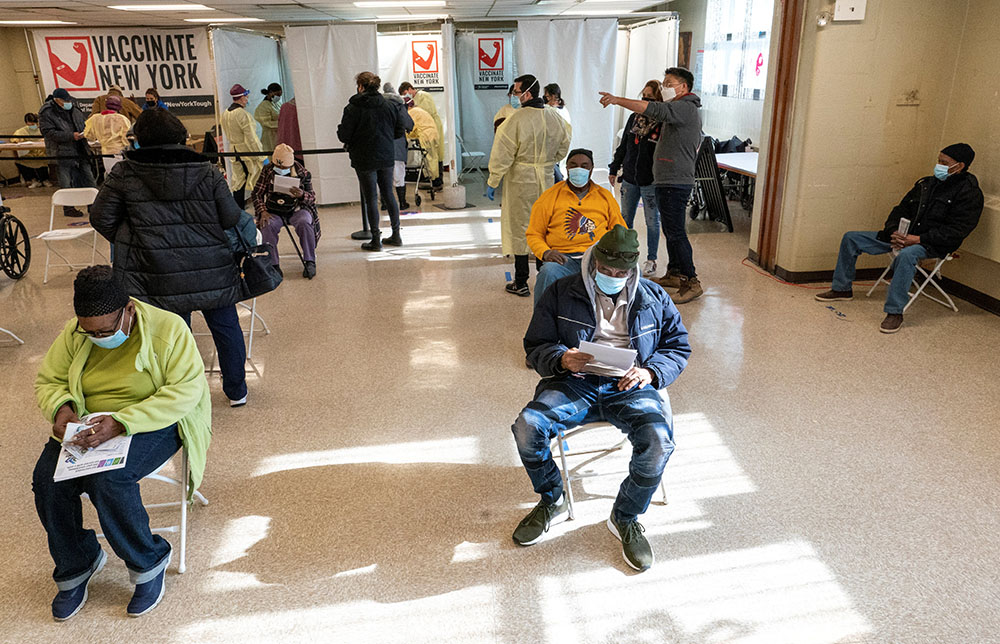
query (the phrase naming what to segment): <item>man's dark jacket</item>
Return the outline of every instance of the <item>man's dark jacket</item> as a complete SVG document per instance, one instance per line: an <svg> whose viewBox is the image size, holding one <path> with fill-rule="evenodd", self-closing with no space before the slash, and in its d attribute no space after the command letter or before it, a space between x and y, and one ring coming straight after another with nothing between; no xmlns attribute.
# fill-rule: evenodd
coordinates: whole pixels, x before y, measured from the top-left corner
<svg viewBox="0 0 1000 644"><path fill-rule="evenodd" d="M164 145L131 150L109 173L91 209L90 221L93 227L114 245L114 274L122 278L127 292L138 299L175 313L217 309L232 305L242 299L238 266L228 243L225 230L236 226L242 212L235 202L223 176L206 158L183 145Z"/></svg>
<svg viewBox="0 0 1000 644"><path fill-rule="evenodd" d="M964 170L941 181L932 176L921 178L889 214L883 230L878 233L878 239L888 243L892 233L897 230L900 218L910 219L909 234L920 236L920 244L926 248L932 256L943 257L959 248L962 242L977 226L984 207L984 198L976 177Z"/></svg>

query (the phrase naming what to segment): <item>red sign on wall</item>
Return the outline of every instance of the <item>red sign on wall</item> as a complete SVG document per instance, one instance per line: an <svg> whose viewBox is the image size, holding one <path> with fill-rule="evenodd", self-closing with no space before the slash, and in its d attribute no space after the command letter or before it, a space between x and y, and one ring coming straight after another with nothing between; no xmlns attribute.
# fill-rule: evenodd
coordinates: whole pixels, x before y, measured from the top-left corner
<svg viewBox="0 0 1000 644"><path fill-rule="evenodd" d="M504 68L504 43L502 38L478 38L478 60L479 70L486 71L502 71Z"/></svg>
<svg viewBox="0 0 1000 644"><path fill-rule="evenodd" d="M98 82L96 64L90 38L86 36L50 36L45 38L49 64L51 68L56 87L66 89L70 91L97 91L101 89Z"/></svg>
<svg viewBox="0 0 1000 644"><path fill-rule="evenodd" d="M436 41L411 41L411 48L414 74L425 74L438 73L438 54L437 49L438 45Z"/></svg>

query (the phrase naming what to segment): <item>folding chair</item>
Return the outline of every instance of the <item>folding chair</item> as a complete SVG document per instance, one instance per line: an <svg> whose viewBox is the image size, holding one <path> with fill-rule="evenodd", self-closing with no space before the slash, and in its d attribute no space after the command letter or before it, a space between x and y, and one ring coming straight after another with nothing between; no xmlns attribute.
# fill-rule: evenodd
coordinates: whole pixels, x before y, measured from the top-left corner
<svg viewBox="0 0 1000 644"><path fill-rule="evenodd" d="M47 248L43 285L47 280L50 266L66 266L73 270L95 264L97 254L106 260L104 254L97 251L98 235L97 231L89 226L54 229L54 219L56 207L69 206L75 207L90 206L94 201L98 193L97 188L87 188L69 188L57 190L52 196L50 214L50 225L49 230L38 235L37 239L43 240ZM89 264L72 263L63 255L52 248L52 242L74 240L80 239L88 235L93 235L92 256ZM53 265L50 259L53 253L64 261Z"/></svg>
<svg viewBox="0 0 1000 644"><path fill-rule="evenodd" d="M571 452L569 444L569 438L578 437L585 432L609 428L616 432L621 433L619 429L609 423L593 422L566 430L561 428L554 439L557 443L565 492L567 496L569 520L575 519L574 504L574 498L572 486L572 481L599 476L620 475L629 471L598 472L590 470L578 473L576 470L615 452L619 451L629 442L627 436L623 436L614 444L608 447L591 449ZM659 393L663 402L663 407L668 423L672 425L672 413L669 401L669 396L666 389L660 389ZM579 464L571 469L567 464L567 457L588 455L593 453L598 455ZM661 477L660 488L663 499L663 505L667 505L668 501L665 485Z"/></svg>
<svg viewBox="0 0 1000 644"><path fill-rule="evenodd" d="M181 474L183 482L158 473L174 459L173 455L142 480L154 480L181 487L181 501L149 504L143 504L147 510L160 508L180 506L181 512L179 525L151 528L152 533L179 532L180 536L178 563L178 574L186 573L186 560L188 499L190 468L186 449L180 449L181 458ZM196 500L204 506L208 505L208 500L196 489L193 493L191 503ZM103 538L105 534L99 533L97 538ZM88 495L85 493L81 496L89 499Z"/></svg>
<svg viewBox="0 0 1000 644"><path fill-rule="evenodd" d="M23 345L24 341L22 340L16 335L12 332L4 328L0 327L0 332L10 336L12 338L19 344Z"/></svg>
<svg viewBox="0 0 1000 644"><path fill-rule="evenodd" d="M256 302L256 297L251 300L251 304L247 305L244 301L236 305L250 312L250 325L248 330L244 330L243 334L247 339L247 354L246 361L250 366L251 372L260 377L260 373L253 360L252 355L253 341L255 334L260 331L256 327L256 322L259 321L264 330L264 335L268 335L272 332L264 319L257 311ZM216 366L216 349L213 341L210 357L206 373L212 374L219 370ZM212 336L210 331L192 333L197 337Z"/></svg>
<svg viewBox="0 0 1000 644"><path fill-rule="evenodd" d="M483 171L481 163L486 159L486 153L481 151L470 151L461 136L456 133L456 138L459 143L463 162L462 171L459 176L459 182L464 175L474 172L478 172L485 184L487 178Z"/></svg>
<svg viewBox="0 0 1000 644"><path fill-rule="evenodd" d="M915 276L911 284L917 288L916 292L909 293L910 297L903 309L904 313L914 302L921 295L957 312L957 307L952 299L934 278L938 275L943 265L956 257L956 253L950 253L943 258L936 258L934 266L929 273L918 263L915 270L924 278L922 282ZM890 251L893 259L873 286L867 291L866 297L871 295L875 288L884 283L888 285L890 281L885 278L895 264L895 258L899 254L895 251ZM943 300L924 291L928 284L932 285L944 298Z"/></svg>
<svg viewBox="0 0 1000 644"><path fill-rule="evenodd" d="M287 232L290 239L301 263L305 267L305 261L298 243L295 232L290 227L288 219L282 218L283 229Z"/></svg>

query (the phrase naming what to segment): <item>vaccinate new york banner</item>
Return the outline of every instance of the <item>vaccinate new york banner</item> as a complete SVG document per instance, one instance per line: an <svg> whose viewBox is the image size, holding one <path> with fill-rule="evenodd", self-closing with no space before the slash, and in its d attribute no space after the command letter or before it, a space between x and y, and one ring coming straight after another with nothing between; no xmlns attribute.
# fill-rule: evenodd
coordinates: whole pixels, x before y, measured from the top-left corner
<svg viewBox="0 0 1000 644"><path fill-rule="evenodd" d="M33 38L43 86L48 94L58 88L65 88L87 112L93 98L105 94L111 85L123 87L123 94L141 103L147 88L156 88L161 98L171 110L181 115L214 114L214 73L209 55L207 33L204 29L130 30L110 29L66 29L33 31Z"/></svg>

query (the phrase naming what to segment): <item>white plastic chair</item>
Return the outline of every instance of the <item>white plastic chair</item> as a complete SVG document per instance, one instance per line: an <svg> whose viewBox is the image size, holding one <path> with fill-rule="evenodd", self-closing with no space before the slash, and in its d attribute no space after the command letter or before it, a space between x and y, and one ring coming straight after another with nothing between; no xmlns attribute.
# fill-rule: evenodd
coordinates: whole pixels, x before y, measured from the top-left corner
<svg viewBox="0 0 1000 644"><path fill-rule="evenodd" d="M575 427L569 430L560 430L558 434L553 440L557 443L565 492L567 497L569 520L575 519L573 490L572 481L599 476L620 475L629 471L592 471L576 472L579 468L620 450L629 443L627 435L622 435L620 430L609 423L599 422L593 422ZM610 429L620 435L620 440L608 447L575 451L570 450L569 439L577 437L586 432L600 429ZM669 401L669 395L665 388L658 391L663 402L663 407L668 424L672 424L672 412ZM597 453L598 455L579 464L572 468L567 465L567 457L588 455ZM667 505L668 501L664 482L662 478L659 485L663 500L663 505Z"/></svg>
<svg viewBox="0 0 1000 644"><path fill-rule="evenodd" d="M917 291L909 293L910 297L903 310L904 312L922 295L956 312L959 310L952 299L934 278L938 274L945 263L955 258L955 254L951 253L943 258L937 258L934 266L929 274L918 262L915 269L923 278L922 282L915 276L912 282L913 286L917 287ZM897 252L892 250L893 259L873 286L867 291L866 297L871 295L875 288L884 283L888 285L890 283L886 276L894 265ZM929 283L943 296L943 300L924 291Z"/></svg>
<svg viewBox="0 0 1000 644"><path fill-rule="evenodd" d="M181 474L183 482L158 473L173 460L174 456L171 457L143 479L155 480L180 487L181 497L179 501L149 504L143 504L147 510L159 508L180 506L181 512L179 525L151 528L151 532L156 533L168 532L173 533L179 532L180 538L178 557L178 574L186 573L186 560L188 500L190 468L186 450L182 448L179 452L181 456ZM195 490L192 496L192 503L196 500L204 506L208 505L208 500L199 491ZM97 538L103 538L105 534L99 533ZM85 492L81 497L89 497Z"/></svg>
<svg viewBox="0 0 1000 644"><path fill-rule="evenodd" d="M55 212L57 207L69 206L74 207L84 207L93 204L99 191L95 188L86 188L69 188L57 190L52 197L50 213L50 225L49 230L38 235L37 239L43 241L47 248L43 284L47 282L50 266L66 266L73 270L95 264L97 254L106 260L105 256L97 250L98 232L90 226L84 226L55 229L54 224ZM52 242L78 240L88 235L93 235L92 256L89 264L72 263L63 255L52 247ZM51 263L51 254L57 255L63 262L55 264Z"/></svg>

